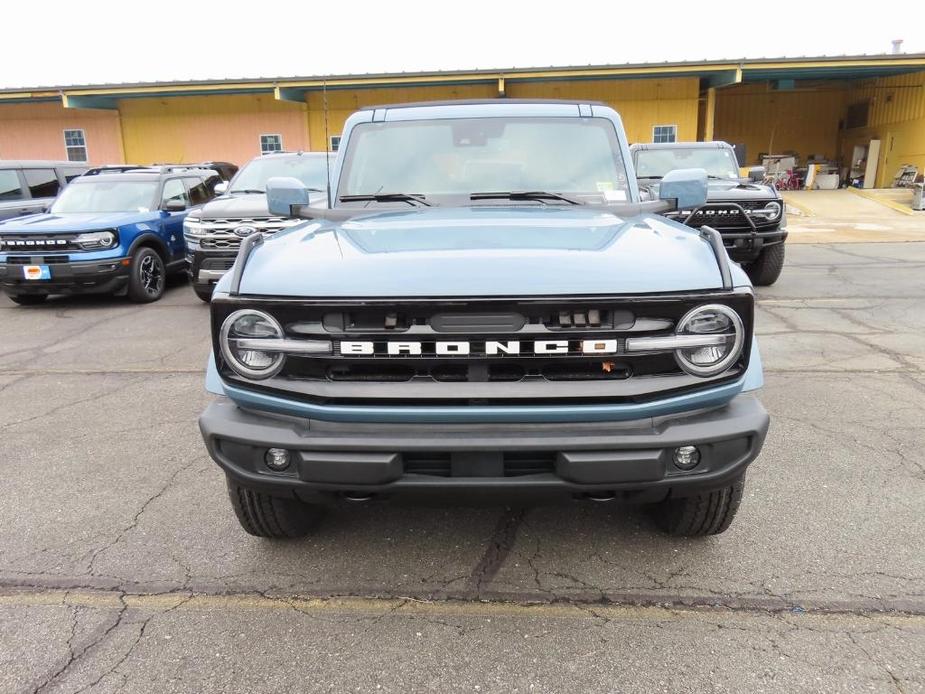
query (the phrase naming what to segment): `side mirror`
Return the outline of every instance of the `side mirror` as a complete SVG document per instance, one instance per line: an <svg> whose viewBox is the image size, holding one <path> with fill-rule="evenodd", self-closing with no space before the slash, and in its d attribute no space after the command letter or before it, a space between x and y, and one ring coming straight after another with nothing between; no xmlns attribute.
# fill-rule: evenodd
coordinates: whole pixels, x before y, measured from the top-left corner
<svg viewBox="0 0 925 694"><path fill-rule="evenodd" d="M706 170L698 168L678 169L668 172L662 179L659 186L659 198L664 201L669 201L674 203L676 209L691 209L700 207L706 203L708 188Z"/></svg>
<svg viewBox="0 0 925 694"><path fill-rule="evenodd" d="M163 206L164 211L172 212L185 211L187 207L186 203L182 199L172 198L167 201Z"/></svg>
<svg viewBox="0 0 925 694"><path fill-rule="evenodd" d="M748 177L749 181L754 182L759 182L763 181L766 175L766 171L765 167L761 166L755 166L749 168L748 173Z"/></svg>
<svg viewBox="0 0 925 694"><path fill-rule="evenodd" d="M268 207L271 214L286 217L294 217L293 206L307 206L310 202L310 192L300 180L293 177L272 177L267 181L266 188Z"/></svg>
<svg viewBox="0 0 925 694"><path fill-rule="evenodd" d="M229 187L229 182L223 180L215 185L214 190L215 195L222 195L226 193Z"/></svg>

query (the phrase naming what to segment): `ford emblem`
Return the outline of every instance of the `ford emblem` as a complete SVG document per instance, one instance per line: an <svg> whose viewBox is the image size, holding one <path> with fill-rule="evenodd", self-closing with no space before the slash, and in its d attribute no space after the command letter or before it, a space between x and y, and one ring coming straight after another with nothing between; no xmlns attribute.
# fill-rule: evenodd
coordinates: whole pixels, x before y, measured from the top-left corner
<svg viewBox="0 0 925 694"><path fill-rule="evenodd" d="M256 227L248 225L241 225L233 228L233 233L238 236L243 238L253 234L259 230Z"/></svg>

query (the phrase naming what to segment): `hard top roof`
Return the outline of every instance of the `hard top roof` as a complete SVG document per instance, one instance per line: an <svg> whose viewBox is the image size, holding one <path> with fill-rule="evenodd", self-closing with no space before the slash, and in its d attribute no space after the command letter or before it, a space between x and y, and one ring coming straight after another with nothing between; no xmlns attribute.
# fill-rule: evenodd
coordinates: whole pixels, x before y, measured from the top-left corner
<svg viewBox="0 0 925 694"><path fill-rule="evenodd" d="M631 145L631 151L642 150L673 149L734 149L729 143L722 141L714 141L692 142L689 141L685 142L655 143L638 143Z"/></svg>

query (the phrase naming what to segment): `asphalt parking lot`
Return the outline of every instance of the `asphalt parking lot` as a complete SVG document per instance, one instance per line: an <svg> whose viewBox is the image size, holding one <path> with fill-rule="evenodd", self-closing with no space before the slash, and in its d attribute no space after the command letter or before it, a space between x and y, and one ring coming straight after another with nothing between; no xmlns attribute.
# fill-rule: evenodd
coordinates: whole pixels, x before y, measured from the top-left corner
<svg viewBox="0 0 925 694"><path fill-rule="evenodd" d="M925 242L790 245L785 271L777 286L760 290L759 328L767 382L762 398L773 418L764 452L751 469L744 503L730 531L716 538L689 540L662 537L640 509L591 504L502 509L364 505L334 512L314 537L284 544L258 540L241 532L225 499L223 477L204 452L195 419L210 397L203 391L203 368L208 349L207 307L181 282L159 303L139 308L118 298L58 299L35 309L0 301L0 692L410 691L925 691L925 280Z"/></svg>

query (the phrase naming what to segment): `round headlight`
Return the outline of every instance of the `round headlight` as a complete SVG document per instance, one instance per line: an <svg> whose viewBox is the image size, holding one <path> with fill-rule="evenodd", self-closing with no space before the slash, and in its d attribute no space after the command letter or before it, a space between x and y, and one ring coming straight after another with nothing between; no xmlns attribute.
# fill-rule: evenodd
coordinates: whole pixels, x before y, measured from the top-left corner
<svg viewBox="0 0 925 694"><path fill-rule="evenodd" d="M772 220L776 219L780 216L782 208L780 203L776 201L770 201L762 208L754 211L754 214L764 217L768 220Z"/></svg>
<svg viewBox="0 0 925 694"><path fill-rule="evenodd" d="M222 355L230 367L241 376L251 379L266 379L278 373L282 367L285 357L282 353L259 350L259 342L264 339L280 339L284 337L283 329L275 319L267 314L256 310L245 309L233 312L223 322L220 332L220 346Z"/></svg>
<svg viewBox="0 0 925 694"><path fill-rule="evenodd" d="M735 311L727 306L718 304L711 304L698 307L690 311L679 322L675 333L680 337L691 336L692 346L680 348L675 351L675 358L681 368L690 374L703 377L716 375L730 367L741 354L744 341L744 327L741 319Z"/></svg>

